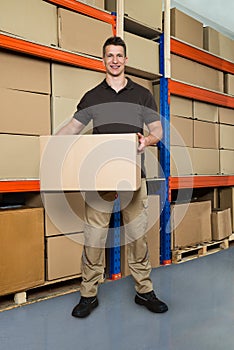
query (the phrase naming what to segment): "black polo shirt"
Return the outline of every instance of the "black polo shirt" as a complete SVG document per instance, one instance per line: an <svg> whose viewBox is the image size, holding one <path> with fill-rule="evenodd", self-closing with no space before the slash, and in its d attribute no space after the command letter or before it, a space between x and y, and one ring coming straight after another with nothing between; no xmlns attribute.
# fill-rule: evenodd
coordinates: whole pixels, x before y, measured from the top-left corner
<svg viewBox="0 0 234 350"><path fill-rule="evenodd" d="M135 133L139 132L143 133L144 124L148 124L155 121L160 120L155 101L149 90L134 82L128 78L127 85L121 90L117 92L108 85L105 79L98 85L84 95L78 105L75 113L73 117L85 125L87 125L91 119L93 121L93 134L130 133Z"/></svg>

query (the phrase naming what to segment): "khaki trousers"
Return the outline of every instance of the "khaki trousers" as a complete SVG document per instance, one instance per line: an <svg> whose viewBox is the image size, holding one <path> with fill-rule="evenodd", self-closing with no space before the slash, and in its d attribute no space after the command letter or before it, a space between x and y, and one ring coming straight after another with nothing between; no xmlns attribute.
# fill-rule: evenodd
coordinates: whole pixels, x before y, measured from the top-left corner
<svg viewBox="0 0 234 350"><path fill-rule="evenodd" d="M107 192L104 191L100 192L86 192L85 219L85 227L84 232L85 242L82 257L82 280L80 292L82 296L89 297L97 295L98 287L99 282L103 279L105 256L105 246L108 232L110 219L113 209L113 204L116 197L116 192ZM120 207L123 220L125 236L125 242L128 243L128 265L135 282L135 288L138 293L145 293L151 291L153 288L152 282L150 278L151 266L149 261L148 250L146 235L148 212L148 203L146 185L145 179L142 179L141 187L138 191L132 192L117 192L120 199Z"/></svg>

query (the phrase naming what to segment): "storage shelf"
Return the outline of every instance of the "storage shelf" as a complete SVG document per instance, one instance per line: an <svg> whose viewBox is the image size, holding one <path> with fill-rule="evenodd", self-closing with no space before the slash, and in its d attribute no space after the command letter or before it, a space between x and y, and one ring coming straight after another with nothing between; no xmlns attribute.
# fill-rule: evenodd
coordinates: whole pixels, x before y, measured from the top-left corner
<svg viewBox="0 0 234 350"><path fill-rule="evenodd" d="M199 175L195 176L190 176L174 177L170 177L169 179L170 189L173 190L175 189L192 188L216 187L233 186L234 186L234 175L213 175L215 176L209 175L205 176Z"/></svg>
<svg viewBox="0 0 234 350"><path fill-rule="evenodd" d="M43 0L45 1L70 10L95 18L113 25L114 27L116 23L115 20L115 16L107 12L102 10L80 2L75 0Z"/></svg>
<svg viewBox="0 0 234 350"><path fill-rule="evenodd" d="M149 39L154 39L158 38L161 34L162 32L159 30L158 30L155 28L150 27L130 17L125 15L124 18L124 27L126 31L143 37Z"/></svg>
<svg viewBox="0 0 234 350"><path fill-rule="evenodd" d="M27 180L12 180L0 181L0 193L15 192L36 192L40 191L40 185L39 180L29 180L25 179Z"/></svg>
<svg viewBox="0 0 234 350"><path fill-rule="evenodd" d="M234 74L234 63L231 62L206 51L202 49L197 48L172 37L170 41L171 49L171 53L181 56L200 63L216 69L227 73Z"/></svg>
<svg viewBox="0 0 234 350"><path fill-rule="evenodd" d="M89 69L105 72L105 67L104 67L101 59L94 58L79 54L63 50L64 49L50 47L50 46L43 45L12 36L0 33L0 47L6 49L15 51L39 57L45 59L51 60L68 64Z"/></svg>
<svg viewBox="0 0 234 350"><path fill-rule="evenodd" d="M214 104L225 107L234 108L234 97L221 93L205 89L205 88L198 87L196 86L190 85L186 83L171 79L169 79L169 93L192 99L198 100Z"/></svg>

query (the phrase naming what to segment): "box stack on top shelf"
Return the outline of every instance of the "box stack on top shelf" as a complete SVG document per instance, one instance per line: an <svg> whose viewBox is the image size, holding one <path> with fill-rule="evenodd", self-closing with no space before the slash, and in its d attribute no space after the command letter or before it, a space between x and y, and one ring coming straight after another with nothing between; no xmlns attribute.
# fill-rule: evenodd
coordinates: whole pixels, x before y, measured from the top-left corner
<svg viewBox="0 0 234 350"><path fill-rule="evenodd" d="M171 12L171 62L170 101L170 128L171 172L172 179L178 176L178 186L174 187L179 190L180 182L183 182L183 177L192 176L190 183L186 187L191 189L189 200L195 200L193 189L193 176L207 178L204 182L200 181L199 187L210 186L209 177L226 175L231 178L234 173L234 150L233 146L234 104L232 85L234 74L234 41L211 28L204 27L202 23L177 9L172 7ZM233 211L233 202L221 200L221 193L230 193L231 189L227 188L216 191L217 199L214 203L207 202L208 208L199 212L205 203L203 198L196 197L197 202L184 204L175 203L171 206L172 250L203 243L208 241L227 238L232 232L230 227L231 219L229 211ZM219 186L222 186L222 178L220 177ZM194 225L191 225L191 218L194 218ZM185 211L184 206L188 206L188 212ZM203 218L206 225L202 224ZM179 83L177 89L175 83Z"/></svg>

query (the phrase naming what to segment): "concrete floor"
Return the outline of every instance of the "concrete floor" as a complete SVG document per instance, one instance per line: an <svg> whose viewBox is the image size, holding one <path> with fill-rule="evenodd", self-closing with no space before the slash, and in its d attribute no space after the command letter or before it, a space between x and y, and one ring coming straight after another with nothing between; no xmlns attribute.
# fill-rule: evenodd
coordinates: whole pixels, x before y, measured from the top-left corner
<svg viewBox="0 0 234 350"><path fill-rule="evenodd" d="M101 285L99 292L99 300L100 306L86 319L74 319L70 314L73 307L79 300L78 292L10 310L0 313L0 350L7 350L102 350L216 350L229 350L234 348L234 247L220 252L181 264L162 267L152 270L152 277L158 296L168 304L170 310L164 314L153 314L146 309L134 303L134 284L131 277Z"/></svg>

